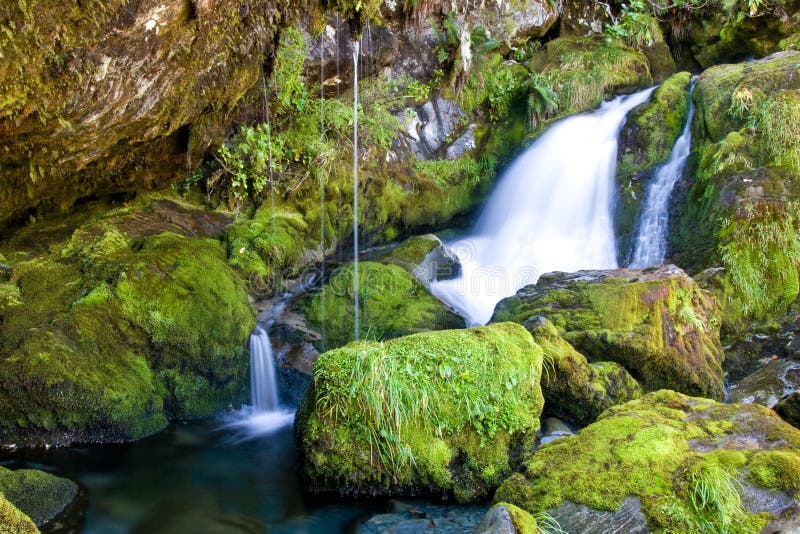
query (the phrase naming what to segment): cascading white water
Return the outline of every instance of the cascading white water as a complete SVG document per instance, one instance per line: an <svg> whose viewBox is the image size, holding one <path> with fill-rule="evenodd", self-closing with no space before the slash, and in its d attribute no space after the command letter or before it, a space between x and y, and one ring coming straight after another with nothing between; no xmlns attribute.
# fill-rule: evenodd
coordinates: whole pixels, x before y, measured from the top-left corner
<svg viewBox="0 0 800 534"><path fill-rule="evenodd" d="M260 327L256 327L255 331L251 334L249 343L251 362L251 403L254 410L260 413L272 412L278 410L278 398L271 342L266 332Z"/></svg>
<svg viewBox="0 0 800 534"><path fill-rule="evenodd" d="M557 270L570 272L588 268L613 268L617 266L615 237L611 217L618 134L629 110L646 101L653 88L632 95L620 97L602 104L600 109L561 120L551 127L506 170L480 217L473 234L449 245L458 256L462 266L462 277L451 280L434 282L431 287L433 294L453 307L472 325L485 324L489 320L498 301L515 293L519 288L535 282L541 274Z"/></svg>
<svg viewBox="0 0 800 534"><path fill-rule="evenodd" d="M689 91L689 105L685 124L681 133L673 147L668 161L656 171L651 183L643 208L632 261L630 267L640 269L663 264L666 253L669 209L669 201L675 185L683 174L691 149L691 125L694 112L694 105L692 99L693 81Z"/></svg>

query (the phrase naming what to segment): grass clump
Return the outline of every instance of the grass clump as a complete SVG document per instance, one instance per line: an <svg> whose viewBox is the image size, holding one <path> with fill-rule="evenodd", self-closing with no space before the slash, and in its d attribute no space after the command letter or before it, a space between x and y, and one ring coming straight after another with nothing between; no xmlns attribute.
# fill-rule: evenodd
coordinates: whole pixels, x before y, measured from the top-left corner
<svg viewBox="0 0 800 534"><path fill-rule="evenodd" d="M313 489L366 494L409 494L417 491L454 494L460 502L485 497L510 471L508 451L514 443L538 429L542 400L538 383L541 371L541 352L524 329L510 323L464 330L454 330L416 334L381 343L359 342L322 354L314 369L314 385L301 408L298 427L305 458L304 470Z"/></svg>
<svg viewBox="0 0 800 534"><path fill-rule="evenodd" d="M798 278L798 265L800 261L800 237L798 233L798 207L794 202L781 209L768 206L747 206L743 211L743 217L724 221L720 236L720 251L726 271L735 289L734 297L743 314L762 319L771 313L782 313L796 298L800 289Z"/></svg>

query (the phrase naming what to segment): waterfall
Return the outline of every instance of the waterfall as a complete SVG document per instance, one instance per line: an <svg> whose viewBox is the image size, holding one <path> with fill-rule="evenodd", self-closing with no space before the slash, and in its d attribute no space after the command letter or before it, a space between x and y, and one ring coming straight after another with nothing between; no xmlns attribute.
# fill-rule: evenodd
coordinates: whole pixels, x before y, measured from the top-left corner
<svg viewBox="0 0 800 534"><path fill-rule="evenodd" d="M358 206L358 192L359 188L358 173L358 58L360 50L360 42L355 40L353 48L353 65L354 63L353 86L354 95L353 104L353 221L354 227L353 231L354 243L354 284L353 288L354 298L354 340L360 339L359 310L360 306L359 301L359 247L358 224L359 213Z"/></svg>
<svg viewBox="0 0 800 534"><path fill-rule="evenodd" d="M461 314L470 325L485 324L492 316L496 303L526 285L536 282L541 274L554 271L574 271L590 268L617 268L616 245L611 214L613 197L618 135L628 111L647 100L653 88L632 95L619 97L602 104L600 109L563 119L552 126L509 166L501 178L478 221L472 235L448 244L459 257L462 267L461 278L434 282L431 291Z"/></svg>
<svg viewBox="0 0 800 534"><path fill-rule="evenodd" d="M664 261L666 251L668 230L669 204L670 197L675 185L683 174L691 149L691 125L694 112L694 104L692 100L692 93L694 81L689 90L689 105L685 125L673 147L668 161L656 171L647 194L639 224L638 234L635 243L635 250L630 267L635 268L644 268L655 265L661 265Z"/></svg>
<svg viewBox="0 0 800 534"><path fill-rule="evenodd" d="M266 331L257 326L255 330L250 337L251 379L251 402L253 409L257 414L278 411L278 397L271 343Z"/></svg>

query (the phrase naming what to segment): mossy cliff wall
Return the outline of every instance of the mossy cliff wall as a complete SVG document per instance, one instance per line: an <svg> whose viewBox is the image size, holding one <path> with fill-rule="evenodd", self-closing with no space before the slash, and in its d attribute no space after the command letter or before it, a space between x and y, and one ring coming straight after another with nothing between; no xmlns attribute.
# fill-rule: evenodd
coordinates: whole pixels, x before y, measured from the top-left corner
<svg viewBox="0 0 800 534"><path fill-rule="evenodd" d="M68 207L81 198L124 191L141 191L172 183L178 170L196 163L208 147L220 144L241 99L261 77L262 65L282 25L306 3L283 0L258 0L250 3L233 0L161 1L101 0L66 4L52 0L25 0L0 4L0 147L0 225L25 216L31 209Z"/></svg>

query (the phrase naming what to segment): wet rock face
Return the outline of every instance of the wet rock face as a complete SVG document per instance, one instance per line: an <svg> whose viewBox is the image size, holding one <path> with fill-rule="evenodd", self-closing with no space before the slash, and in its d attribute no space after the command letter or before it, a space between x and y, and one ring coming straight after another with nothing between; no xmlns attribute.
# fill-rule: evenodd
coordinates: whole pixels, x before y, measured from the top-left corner
<svg viewBox="0 0 800 534"><path fill-rule="evenodd" d="M410 156L420 160L433 159L445 144L447 139L455 130L464 114L457 104L439 97L427 102L417 109L408 108L398 115L401 126L400 136L393 144L394 153ZM468 139L460 140L459 146L453 149L452 154L457 157L467 151L469 146ZM474 134L471 142L474 148Z"/></svg>
<svg viewBox="0 0 800 534"><path fill-rule="evenodd" d="M68 207L80 198L159 187L173 181L175 171L196 163L208 147L220 143L238 102L259 79L264 55L271 47L277 30L299 5L285 0L259 0L247 3L230 0L206 0L197 2L144 0L78 4L69 9L53 0L4 3L0 8L2 64L0 68L0 144L6 148L0 155L4 181L0 189L0 226L20 218L33 209Z"/></svg>
<svg viewBox="0 0 800 534"><path fill-rule="evenodd" d="M781 399L774 407L775 411L786 421L798 428L800 428L800 392L795 391Z"/></svg>
<svg viewBox="0 0 800 534"><path fill-rule="evenodd" d="M800 389L800 361L781 359L773 359L764 367L728 388L729 402L748 403L756 403L772 408L784 397Z"/></svg>
<svg viewBox="0 0 800 534"><path fill-rule="evenodd" d="M641 384L645 391L666 388L721 399L723 395L721 365L723 357L719 339L718 309L712 296L698 287L683 271L671 264L657 269L635 270L582 271L575 273L552 273L541 276L537 284L522 288L517 294L498 303L492 321L514 321L523 324L533 317L541 315L551 322L562 337L591 362L614 361L620 364Z"/></svg>

